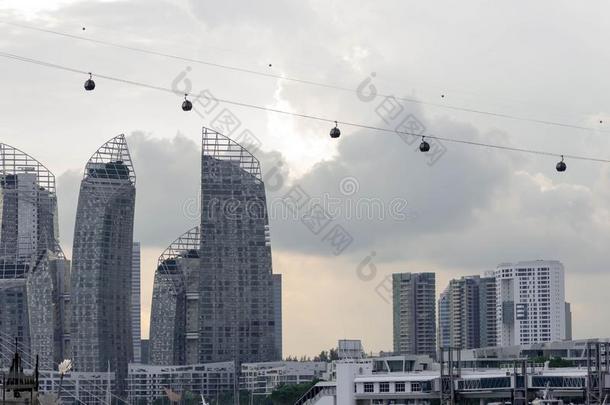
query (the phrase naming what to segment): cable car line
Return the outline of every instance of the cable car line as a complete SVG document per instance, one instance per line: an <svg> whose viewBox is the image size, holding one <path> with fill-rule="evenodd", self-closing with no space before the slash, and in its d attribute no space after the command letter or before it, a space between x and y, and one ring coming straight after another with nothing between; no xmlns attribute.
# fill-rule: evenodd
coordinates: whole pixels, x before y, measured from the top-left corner
<svg viewBox="0 0 610 405"><path fill-rule="evenodd" d="M339 130L338 126L339 124L362 129L367 129L390 134L399 134L411 136L419 138L421 134L414 133L406 131L398 131L376 126L332 119L313 115L288 111L242 102L227 99L215 98L219 102L231 105L290 116L335 124L335 129ZM568 154L563 154L545 151L507 146L447 137L429 134L425 134L426 138L452 143L509 151L561 158L571 159L604 163L610 163L610 159L599 158L587 156ZM83 75L89 75L91 72L83 70L16 55L0 51L0 57L24 62L66 71ZM112 81L141 87L173 94L176 92L169 88L96 73L96 77Z"/></svg>
<svg viewBox="0 0 610 405"><path fill-rule="evenodd" d="M183 56L111 42L82 36L54 30L36 27L4 20L0 20L0 23L21 28L55 35L73 39L127 50L201 65L270 78L353 93L358 94L356 89L311 80L288 77L273 73L265 72ZM504 113L477 109L427 101L405 97L399 97L382 93L376 93L375 98L395 97L399 101L470 113L512 120L528 122L544 125L595 132L610 133L610 130L602 129L555 121L526 117ZM440 97L444 98L444 94Z"/></svg>

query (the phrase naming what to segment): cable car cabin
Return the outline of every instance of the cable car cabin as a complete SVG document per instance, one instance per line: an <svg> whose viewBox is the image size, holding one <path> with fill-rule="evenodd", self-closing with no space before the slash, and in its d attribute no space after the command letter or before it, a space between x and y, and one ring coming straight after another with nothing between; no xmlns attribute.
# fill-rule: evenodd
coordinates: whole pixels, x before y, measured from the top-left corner
<svg viewBox="0 0 610 405"><path fill-rule="evenodd" d="M8 374L3 372L2 379L2 405L17 404L39 404L38 399L38 385L39 381L38 370L38 357L36 360L36 365L33 375L27 375L23 372L23 368L21 362L21 357L18 351L16 351Z"/></svg>

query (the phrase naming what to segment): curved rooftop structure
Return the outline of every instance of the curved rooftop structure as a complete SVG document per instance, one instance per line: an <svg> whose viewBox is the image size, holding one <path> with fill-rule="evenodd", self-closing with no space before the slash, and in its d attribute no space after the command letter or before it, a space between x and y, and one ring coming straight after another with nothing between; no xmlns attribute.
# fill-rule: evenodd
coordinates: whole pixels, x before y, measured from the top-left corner
<svg viewBox="0 0 610 405"><path fill-rule="evenodd" d="M202 152L203 156L209 156L222 161L228 161L240 167L240 168L254 176L257 180L262 181L262 175L259 160L241 145L228 137L218 132L203 126L202 133Z"/></svg>
<svg viewBox="0 0 610 405"><path fill-rule="evenodd" d="M135 185L136 178L126 140L124 135L122 134L111 139L102 145L90 158L85 167L84 177L89 178L115 180L128 180Z"/></svg>
<svg viewBox="0 0 610 405"><path fill-rule="evenodd" d="M20 173L35 173L37 178L37 183L43 188L51 193L55 194L55 177L48 168L31 156L20 150L12 146L0 142L0 174L3 182L10 181L5 178L8 176Z"/></svg>
<svg viewBox="0 0 610 405"><path fill-rule="evenodd" d="M160 256L158 260L158 264L159 266L168 260L174 259L178 257L187 257L194 258L199 257L200 239L201 238L199 226L195 226L184 233L171 243Z"/></svg>

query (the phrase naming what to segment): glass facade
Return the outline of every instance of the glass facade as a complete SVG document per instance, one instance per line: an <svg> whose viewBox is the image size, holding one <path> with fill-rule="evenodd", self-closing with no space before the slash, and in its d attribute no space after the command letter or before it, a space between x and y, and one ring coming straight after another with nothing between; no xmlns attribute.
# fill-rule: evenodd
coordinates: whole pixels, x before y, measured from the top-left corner
<svg viewBox="0 0 610 405"><path fill-rule="evenodd" d="M59 246L57 224L57 201L54 176L44 165L25 153L11 146L0 143L0 363L5 364L13 355L15 340L22 350L39 354L42 365L52 366L54 361L62 355L64 343L64 326L59 308L63 306L62 295L67 291L63 278L69 271L69 264L65 259Z"/></svg>
<svg viewBox="0 0 610 405"><path fill-rule="evenodd" d="M132 356L131 299L131 288L134 210L135 200L135 177L125 137L121 135L107 141L88 161L80 188L74 233L72 283L72 348L74 370L85 372L105 371L109 368L116 372L119 391L124 391L127 374L127 365Z"/></svg>
<svg viewBox="0 0 610 405"><path fill-rule="evenodd" d="M202 137L201 222L200 260L202 269L199 292L200 321L199 330L199 362L214 362L234 360L238 363L276 360L280 356L275 338L275 319L270 241L268 235L268 222L265 189L258 160L239 144L217 132L204 128Z"/></svg>

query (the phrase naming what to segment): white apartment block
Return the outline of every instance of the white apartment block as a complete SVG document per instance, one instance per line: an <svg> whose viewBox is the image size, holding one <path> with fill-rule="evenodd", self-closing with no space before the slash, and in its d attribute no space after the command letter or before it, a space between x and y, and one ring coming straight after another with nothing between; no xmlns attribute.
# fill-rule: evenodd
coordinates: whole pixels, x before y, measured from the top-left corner
<svg viewBox="0 0 610 405"><path fill-rule="evenodd" d="M536 260L514 263L508 263L500 264L495 271L497 298L496 313L498 346L522 345L541 342L560 341L565 339L566 330L565 305L564 268L559 261Z"/></svg>
<svg viewBox="0 0 610 405"><path fill-rule="evenodd" d="M241 389L249 391L255 395L269 395L281 384L299 384L312 381L316 379L321 379L327 370L329 363L323 362L306 362L284 361L278 361L276 362L242 363L241 368L241 379L240 383Z"/></svg>

